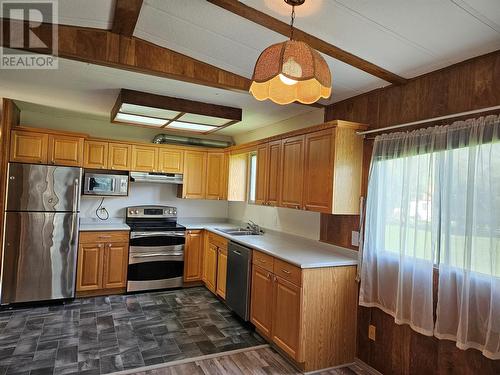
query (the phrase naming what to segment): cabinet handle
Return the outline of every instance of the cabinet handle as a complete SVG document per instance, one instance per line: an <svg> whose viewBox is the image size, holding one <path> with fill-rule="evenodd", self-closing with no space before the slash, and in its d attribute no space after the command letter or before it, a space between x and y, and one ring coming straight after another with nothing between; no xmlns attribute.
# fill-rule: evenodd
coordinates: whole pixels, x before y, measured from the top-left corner
<svg viewBox="0 0 500 375"><path fill-rule="evenodd" d="M102 248L104 246L102 244L98 244L98 248Z"/></svg>
<svg viewBox="0 0 500 375"><path fill-rule="evenodd" d="M257 260L262 263L266 263L266 261L262 259L258 258Z"/></svg>
<svg viewBox="0 0 500 375"><path fill-rule="evenodd" d="M267 279L271 279L271 275L269 272L267 275Z"/></svg>
<svg viewBox="0 0 500 375"><path fill-rule="evenodd" d="M111 248L112 246L112 244L110 243L106 245L109 247L107 248Z"/></svg>
<svg viewBox="0 0 500 375"><path fill-rule="evenodd" d="M281 269L282 272L286 274L291 274L291 272L287 270L283 269Z"/></svg>
<svg viewBox="0 0 500 375"><path fill-rule="evenodd" d="M111 238L113 236L111 236L102 235L98 237L101 239Z"/></svg>

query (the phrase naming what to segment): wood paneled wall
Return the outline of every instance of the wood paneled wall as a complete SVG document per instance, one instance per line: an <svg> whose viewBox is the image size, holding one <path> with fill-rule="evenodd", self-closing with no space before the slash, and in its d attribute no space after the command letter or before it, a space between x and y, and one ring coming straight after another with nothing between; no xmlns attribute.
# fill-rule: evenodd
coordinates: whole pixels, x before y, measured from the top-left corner
<svg viewBox="0 0 500 375"><path fill-rule="evenodd" d="M325 112L325 121L336 119L365 123L374 128L378 128L500 105L500 50L410 80L407 84L399 86L390 86L348 99L328 107ZM465 351L458 349L452 341L442 340L418 334L405 325L401 326L394 323L394 318L378 309L359 307L358 312L357 356L362 360L385 375L418 375L422 374L439 375L447 374L466 375L478 374L487 375L500 374L500 361L489 360L478 351L472 349ZM322 214L320 238L323 241L346 247L358 249L351 246L351 231L359 229L359 216L338 216ZM362 193L366 196L368 174L373 141L365 140ZM377 327L376 341L371 341L368 337L368 324L373 324Z"/></svg>

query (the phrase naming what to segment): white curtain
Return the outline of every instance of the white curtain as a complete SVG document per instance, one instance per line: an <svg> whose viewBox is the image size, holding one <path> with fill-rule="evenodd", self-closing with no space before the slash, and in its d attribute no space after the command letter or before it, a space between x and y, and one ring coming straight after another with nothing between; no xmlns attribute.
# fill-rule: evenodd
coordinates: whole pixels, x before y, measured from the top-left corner
<svg viewBox="0 0 500 375"><path fill-rule="evenodd" d="M456 341L459 348L476 348L489 358L500 359L500 116L491 116L445 126L430 128L407 133L397 133L376 137L369 180L360 300L361 305L378 307L395 317L396 323L408 323L418 332ZM438 296L435 327L433 319L433 267L439 267Z"/></svg>
<svg viewBox="0 0 500 375"><path fill-rule="evenodd" d="M500 359L500 117L490 116L457 124L448 130L447 141L447 148L441 159L441 173L442 185L440 243L438 300L435 337L454 340L461 349L474 348L482 351L485 356L492 359Z"/></svg>
<svg viewBox="0 0 500 375"><path fill-rule="evenodd" d="M377 307L392 315L398 324L407 323L416 331L426 335L433 335L433 267L438 225L436 217L432 216L432 202L435 174L434 167L436 160L433 151L433 137L426 129L409 133L395 133L376 137L374 146L369 178L366 208L366 220L361 275L360 304L369 307ZM424 141L426 146L422 147Z"/></svg>

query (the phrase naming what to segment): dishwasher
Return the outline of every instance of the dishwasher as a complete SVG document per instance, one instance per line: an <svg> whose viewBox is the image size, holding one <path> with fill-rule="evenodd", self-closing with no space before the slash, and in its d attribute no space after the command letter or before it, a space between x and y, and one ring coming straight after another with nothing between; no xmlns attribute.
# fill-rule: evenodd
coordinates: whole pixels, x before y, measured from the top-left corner
<svg viewBox="0 0 500 375"><path fill-rule="evenodd" d="M245 321L249 321L250 299L251 275L251 269L252 249L231 241L228 246L227 275L226 303L230 309Z"/></svg>

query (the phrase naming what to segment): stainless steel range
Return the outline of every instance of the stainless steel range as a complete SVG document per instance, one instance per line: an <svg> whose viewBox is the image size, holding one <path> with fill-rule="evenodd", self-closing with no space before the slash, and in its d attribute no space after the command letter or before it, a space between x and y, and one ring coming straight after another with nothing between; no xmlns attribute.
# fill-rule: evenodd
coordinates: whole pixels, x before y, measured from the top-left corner
<svg viewBox="0 0 500 375"><path fill-rule="evenodd" d="M127 291L129 292L181 287L183 282L185 235L186 228L177 224L177 208L167 206L135 206L127 208L126 223L131 227L129 257Z"/></svg>

